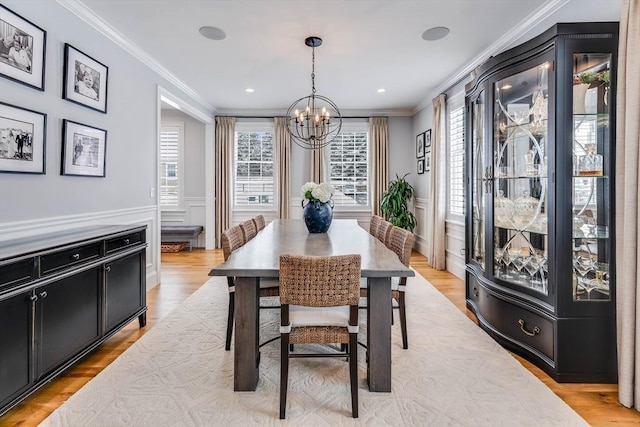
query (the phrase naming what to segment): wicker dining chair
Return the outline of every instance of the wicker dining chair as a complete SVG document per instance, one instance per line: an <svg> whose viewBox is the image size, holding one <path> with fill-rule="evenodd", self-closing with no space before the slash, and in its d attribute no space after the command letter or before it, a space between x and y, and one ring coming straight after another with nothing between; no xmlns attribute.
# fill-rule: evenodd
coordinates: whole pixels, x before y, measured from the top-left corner
<svg viewBox="0 0 640 427"><path fill-rule="evenodd" d="M255 224L252 219L250 219L243 222L239 225L242 231L245 243L252 239L256 236L257 232L257 229Z"/></svg>
<svg viewBox="0 0 640 427"><path fill-rule="evenodd" d="M357 337L358 327L359 280L361 273L361 255L351 255L323 256L280 255L281 349L280 401L280 419L285 419L288 379L289 359L299 357L348 357L349 361L350 381L353 419L358 417ZM339 351L320 353L290 353L290 344L308 344L308 343L331 344L346 344L346 352Z"/></svg>
<svg viewBox="0 0 640 427"><path fill-rule="evenodd" d="M241 227L236 225L222 233L221 242L225 262L228 259L232 252L243 246L245 243ZM228 284L229 300L225 350L230 350L233 329L235 305L235 277L227 277ZM279 296L279 283L278 279L270 278L261 278L260 282L259 297L275 297Z"/></svg>
<svg viewBox="0 0 640 427"><path fill-rule="evenodd" d="M390 231L393 226L391 223L383 219L382 219L376 231L376 233L375 237L381 242L386 244L388 237Z"/></svg>
<svg viewBox="0 0 640 427"><path fill-rule="evenodd" d="M398 255L398 257L405 266L409 267L414 238L413 233L396 226L392 226L387 239L387 247ZM407 277L392 278L392 298L396 301L399 312L403 346L404 350L408 348L406 313L405 294Z"/></svg>
<svg viewBox="0 0 640 427"><path fill-rule="evenodd" d="M257 215L256 217L252 218L252 220L254 223L258 232L265 228L266 224L265 225L265 220L263 215Z"/></svg>
<svg viewBox="0 0 640 427"><path fill-rule="evenodd" d="M372 236L376 236L377 234L378 229L380 225L384 220L381 216L377 215L373 215L370 221L369 232Z"/></svg>

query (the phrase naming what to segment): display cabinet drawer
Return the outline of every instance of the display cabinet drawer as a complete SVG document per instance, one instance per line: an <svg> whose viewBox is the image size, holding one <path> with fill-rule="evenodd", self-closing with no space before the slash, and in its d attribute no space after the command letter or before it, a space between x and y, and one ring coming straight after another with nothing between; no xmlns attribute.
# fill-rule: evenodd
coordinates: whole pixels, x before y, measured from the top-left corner
<svg viewBox="0 0 640 427"><path fill-rule="evenodd" d="M41 256L41 273L43 276L72 266L80 263L99 258L100 256L100 252L101 242L97 242L60 251Z"/></svg>
<svg viewBox="0 0 640 427"><path fill-rule="evenodd" d="M121 250L127 247L139 244L139 243L143 242L143 230L138 232L132 233L107 240L106 243L106 253L109 254L116 251Z"/></svg>
<svg viewBox="0 0 640 427"><path fill-rule="evenodd" d="M525 308L506 301L488 292L483 288L479 287L478 303L482 316L493 326L512 340L530 347L542 353L550 359L554 360L554 338L555 332L554 323L540 315Z"/></svg>
<svg viewBox="0 0 640 427"><path fill-rule="evenodd" d="M34 278L34 258L28 258L23 260L0 266L0 290L13 286L28 282Z"/></svg>

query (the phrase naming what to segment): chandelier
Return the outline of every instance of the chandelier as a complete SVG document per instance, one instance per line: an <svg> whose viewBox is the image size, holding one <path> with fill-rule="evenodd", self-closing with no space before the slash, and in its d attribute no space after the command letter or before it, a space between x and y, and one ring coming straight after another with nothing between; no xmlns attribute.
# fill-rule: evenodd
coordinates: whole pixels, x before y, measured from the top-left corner
<svg viewBox="0 0 640 427"><path fill-rule="evenodd" d="M342 126L342 118L339 110L335 103L325 96L316 94L315 83L315 48L322 44L322 38L314 36L305 38L305 45L312 48L312 71L311 76L312 90L310 95L299 99L292 103L286 114L288 118L287 127L292 140L298 145L306 149L318 149L330 144L339 133Z"/></svg>

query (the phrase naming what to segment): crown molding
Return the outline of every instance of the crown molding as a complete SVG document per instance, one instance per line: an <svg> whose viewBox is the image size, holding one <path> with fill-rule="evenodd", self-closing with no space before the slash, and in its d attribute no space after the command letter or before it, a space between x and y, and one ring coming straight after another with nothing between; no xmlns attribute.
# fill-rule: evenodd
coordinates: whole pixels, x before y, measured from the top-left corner
<svg viewBox="0 0 640 427"><path fill-rule="evenodd" d="M478 66L485 62L489 58L496 55L504 50L526 33L532 29L543 20L549 17L558 10L571 1L569 0L550 0L544 4L522 21L518 23L509 31L502 36L495 42L479 54L470 62L450 78L435 88L435 90L426 96L426 100L419 105L413 112L414 115L429 105L437 95L446 91L470 76L471 72Z"/></svg>
<svg viewBox="0 0 640 427"><path fill-rule="evenodd" d="M79 0L56 0L58 4L70 11L86 23L105 36L161 76L167 80L199 104L215 114L216 109L196 92L170 72L153 58L145 51L121 33L100 17Z"/></svg>

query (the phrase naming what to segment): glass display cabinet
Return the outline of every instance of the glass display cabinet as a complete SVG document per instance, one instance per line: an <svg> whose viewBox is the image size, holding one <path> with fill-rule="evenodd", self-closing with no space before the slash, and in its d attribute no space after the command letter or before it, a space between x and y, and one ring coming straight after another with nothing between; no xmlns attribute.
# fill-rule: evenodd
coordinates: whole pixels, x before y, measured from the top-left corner
<svg viewBox="0 0 640 427"><path fill-rule="evenodd" d="M616 382L614 195L615 145L615 81L618 23L576 23L558 24L534 39L490 59L476 70L474 80L466 86L467 141L466 242L466 304L477 316L480 326L502 345L534 362L559 382Z"/></svg>

